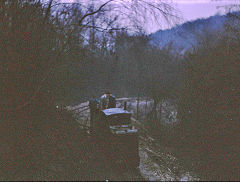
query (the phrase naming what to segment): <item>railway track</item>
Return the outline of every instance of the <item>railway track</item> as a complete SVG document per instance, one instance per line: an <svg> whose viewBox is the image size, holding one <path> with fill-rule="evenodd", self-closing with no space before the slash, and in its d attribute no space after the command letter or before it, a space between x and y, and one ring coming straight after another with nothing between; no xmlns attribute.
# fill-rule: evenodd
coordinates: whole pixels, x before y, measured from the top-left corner
<svg viewBox="0 0 240 182"><path fill-rule="evenodd" d="M93 160L93 164L89 166L87 166L93 170L95 174L94 175L95 177L93 179L93 175L85 180L93 180L96 178L95 180L106 180L104 181L111 180L115 180L119 181L123 180L132 181L146 181L146 179L142 177L139 167L134 169L132 168L118 166L111 164L106 164L106 160L104 166L102 162L102 160L98 161L102 156L95 157ZM88 105L85 103L79 106L70 108L69 110L71 110L75 115L77 119L78 124L80 128L85 130L89 135L90 125L88 117L89 119L89 109ZM106 156L102 157L106 159ZM87 162L91 163L91 160ZM90 139L90 134L89 137Z"/></svg>
<svg viewBox="0 0 240 182"><path fill-rule="evenodd" d="M110 164L108 166L100 164L95 170L98 171L96 176L100 177L95 180L112 180L123 181L121 180L128 181L142 181L151 180L149 181L166 180L198 180L190 174L183 170L181 166L173 156L165 151L161 150L161 146L157 146L154 140L148 133L148 132L139 121L132 117L131 119L134 125L140 132L139 140L139 144L140 164L138 168L134 169L122 170L121 166L116 168ZM81 104L76 107L72 107L70 110L74 112L78 122L80 128L86 130L86 132L89 132L89 112L88 103L86 102ZM116 100L124 101L128 98L118 99ZM101 173L105 173L104 175Z"/></svg>

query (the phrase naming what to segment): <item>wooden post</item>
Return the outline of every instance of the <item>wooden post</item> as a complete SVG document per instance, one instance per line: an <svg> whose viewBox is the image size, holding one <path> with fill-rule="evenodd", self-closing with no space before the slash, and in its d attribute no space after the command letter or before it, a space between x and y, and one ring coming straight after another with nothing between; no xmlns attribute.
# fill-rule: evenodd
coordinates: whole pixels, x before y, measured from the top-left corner
<svg viewBox="0 0 240 182"><path fill-rule="evenodd" d="M136 118L138 121L139 111L139 95L138 93L137 102L137 114Z"/></svg>
<svg viewBox="0 0 240 182"><path fill-rule="evenodd" d="M127 110L127 103L128 102L124 101L124 110Z"/></svg>
<svg viewBox="0 0 240 182"><path fill-rule="evenodd" d="M145 109L145 117L147 114L147 99L146 97Z"/></svg>

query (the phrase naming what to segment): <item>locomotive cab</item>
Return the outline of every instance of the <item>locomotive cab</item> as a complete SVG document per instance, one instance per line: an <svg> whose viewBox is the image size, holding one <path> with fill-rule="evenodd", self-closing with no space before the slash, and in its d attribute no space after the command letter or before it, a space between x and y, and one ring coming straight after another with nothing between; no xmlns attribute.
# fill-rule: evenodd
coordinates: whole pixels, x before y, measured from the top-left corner
<svg viewBox="0 0 240 182"><path fill-rule="evenodd" d="M138 131L134 127L131 122L131 113L121 108L111 108L109 109L105 109L98 112L98 116L94 123L95 136L99 139L105 144L104 149L109 151L109 157L111 157L111 160L121 163L125 166L129 166L136 167L138 166L140 161L138 147Z"/></svg>

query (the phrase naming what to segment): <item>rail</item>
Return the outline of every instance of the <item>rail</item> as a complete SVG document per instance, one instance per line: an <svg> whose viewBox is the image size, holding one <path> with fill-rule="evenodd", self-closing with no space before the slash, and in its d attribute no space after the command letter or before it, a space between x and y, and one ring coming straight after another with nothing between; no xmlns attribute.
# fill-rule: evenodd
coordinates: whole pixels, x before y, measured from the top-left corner
<svg viewBox="0 0 240 182"><path fill-rule="evenodd" d="M82 113L83 112L91 108L87 107L89 106L83 108L86 108L82 110L77 112L76 114ZM76 111L77 109L73 110L71 111Z"/></svg>
<svg viewBox="0 0 240 182"><path fill-rule="evenodd" d="M83 106L75 108L76 109L71 109L71 111L75 111L81 109L89 107L88 104L87 106Z"/></svg>
<svg viewBox="0 0 240 182"><path fill-rule="evenodd" d="M86 125L82 124L79 123L81 121L79 120L76 121L80 121L78 123L78 125L84 129L90 130L90 127Z"/></svg>

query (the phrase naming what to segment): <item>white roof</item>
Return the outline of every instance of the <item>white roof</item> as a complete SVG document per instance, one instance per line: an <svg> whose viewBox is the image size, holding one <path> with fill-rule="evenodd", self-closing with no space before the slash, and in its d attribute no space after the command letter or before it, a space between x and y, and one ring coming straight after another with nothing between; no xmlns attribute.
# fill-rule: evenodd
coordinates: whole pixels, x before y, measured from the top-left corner
<svg viewBox="0 0 240 182"><path fill-rule="evenodd" d="M119 114L132 114L126 110L125 110L121 108L109 108L111 109L106 109L101 111L105 113L103 114L110 116L108 115Z"/></svg>

